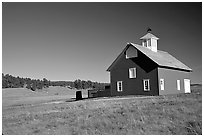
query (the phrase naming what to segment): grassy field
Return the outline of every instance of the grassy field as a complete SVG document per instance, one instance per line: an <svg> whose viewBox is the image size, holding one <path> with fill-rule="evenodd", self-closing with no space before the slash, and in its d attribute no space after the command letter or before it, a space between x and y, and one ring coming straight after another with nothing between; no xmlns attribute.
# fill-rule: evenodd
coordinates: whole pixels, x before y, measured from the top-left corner
<svg viewBox="0 0 204 137"><path fill-rule="evenodd" d="M64 100L72 98L75 98L76 95L75 94L76 90L71 90L65 87L49 87L51 88L35 91L36 92L27 89L25 88L15 88L3 89L2 92L2 103L3 107L5 106L16 105L33 104L46 102L51 101ZM83 97L86 98L88 97L88 91L86 90L82 90Z"/></svg>
<svg viewBox="0 0 204 137"><path fill-rule="evenodd" d="M111 134L184 134L182 135L191 134L202 134L202 90L200 86L198 87L193 87L193 92L190 94L184 94L160 96L139 97L135 96L118 97L91 99L85 99L80 101L76 101L69 99L75 97L75 91L73 90L62 89L59 87L53 87L46 92L30 93L30 91L23 91L22 97L20 95L22 90L11 96L9 92L3 90L2 125L3 134L11 134L9 135L18 134L51 134L55 135L68 134ZM87 97L87 91L83 91L83 97ZM11 103L8 103L12 100L15 100Z"/></svg>

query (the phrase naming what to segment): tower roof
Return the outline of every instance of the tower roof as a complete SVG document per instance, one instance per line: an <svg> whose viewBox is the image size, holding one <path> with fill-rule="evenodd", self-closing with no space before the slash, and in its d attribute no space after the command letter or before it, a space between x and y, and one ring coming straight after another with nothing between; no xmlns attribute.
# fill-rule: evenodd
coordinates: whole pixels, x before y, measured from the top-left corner
<svg viewBox="0 0 204 137"><path fill-rule="evenodd" d="M150 33L148 33L139 39L142 39L140 40L144 39L148 39L153 38L158 40L159 38L154 35Z"/></svg>

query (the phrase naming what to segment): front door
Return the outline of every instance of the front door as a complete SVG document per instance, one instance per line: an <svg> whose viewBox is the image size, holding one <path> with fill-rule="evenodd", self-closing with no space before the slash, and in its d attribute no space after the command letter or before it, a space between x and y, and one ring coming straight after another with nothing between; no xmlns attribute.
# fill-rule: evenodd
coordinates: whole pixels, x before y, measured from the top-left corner
<svg viewBox="0 0 204 137"><path fill-rule="evenodd" d="M184 79L184 89L185 93L190 93L191 92L190 89L190 79Z"/></svg>

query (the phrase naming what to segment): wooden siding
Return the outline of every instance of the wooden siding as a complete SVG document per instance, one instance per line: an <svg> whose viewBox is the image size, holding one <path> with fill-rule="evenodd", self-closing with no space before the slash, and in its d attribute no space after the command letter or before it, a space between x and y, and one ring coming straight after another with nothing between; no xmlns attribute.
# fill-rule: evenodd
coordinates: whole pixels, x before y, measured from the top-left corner
<svg viewBox="0 0 204 137"><path fill-rule="evenodd" d="M125 53L123 53L122 57L121 57L110 71L111 91L111 96L133 95L159 95L158 82L158 75L157 64L153 62L153 61L143 54L138 50L137 53L138 53L138 57L127 59L126 60ZM144 91L143 83L143 79L149 79L150 81L150 91ZM136 69L136 78L129 78L129 68L133 68L135 67ZM123 81L123 90L122 92L118 92L117 89L117 81Z"/></svg>
<svg viewBox="0 0 204 137"><path fill-rule="evenodd" d="M110 95L110 88L109 90L105 89L107 90L98 91L97 93L97 97L109 97Z"/></svg>
<svg viewBox="0 0 204 137"><path fill-rule="evenodd" d="M97 90L95 89L91 89L93 90L88 90L88 98L91 98L98 97Z"/></svg>
<svg viewBox="0 0 204 137"><path fill-rule="evenodd" d="M181 93L185 93L184 88L184 79L190 79L189 76L189 72L182 71L170 69L162 68L158 68L158 80L163 79L164 79L164 90L161 90L160 82L159 85L159 95L176 94ZM180 80L180 90L177 90L177 80Z"/></svg>

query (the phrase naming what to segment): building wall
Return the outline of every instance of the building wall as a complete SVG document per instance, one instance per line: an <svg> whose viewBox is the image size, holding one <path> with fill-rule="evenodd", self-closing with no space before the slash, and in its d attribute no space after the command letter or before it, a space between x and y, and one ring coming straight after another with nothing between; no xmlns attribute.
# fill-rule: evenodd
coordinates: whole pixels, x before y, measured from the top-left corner
<svg viewBox="0 0 204 137"><path fill-rule="evenodd" d="M153 51L157 51L157 40L155 39L151 39L151 47Z"/></svg>
<svg viewBox="0 0 204 137"><path fill-rule="evenodd" d="M111 96L133 95L157 95L159 94L158 85L158 74L157 65L151 60L139 51L138 52L138 57L127 59L126 60L125 54L127 53L124 53L120 59L114 66L110 71L111 91ZM143 79L149 79L150 81L150 91L144 91L143 83ZM134 68L135 66L137 70L136 73L137 77L135 78L129 78L129 68ZM123 81L123 90L122 92L118 92L117 89L117 81Z"/></svg>
<svg viewBox="0 0 204 137"><path fill-rule="evenodd" d="M104 89L106 90L98 91L97 93L97 97L109 97L110 95L110 89Z"/></svg>
<svg viewBox="0 0 204 137"><path fill-rule="evenodd" d="M158 76L159 80L158 78L159 88L159 95L176 94L181 93L185 93L184 88L184 79L190 79L189 76L190 78L190 73L188 72L176 70L163 68L158 68ZM164 79L164 90L161 90L160 81L159 83L160 79ZM177 80L180 80L180 90L177 90Z"/></svg>

